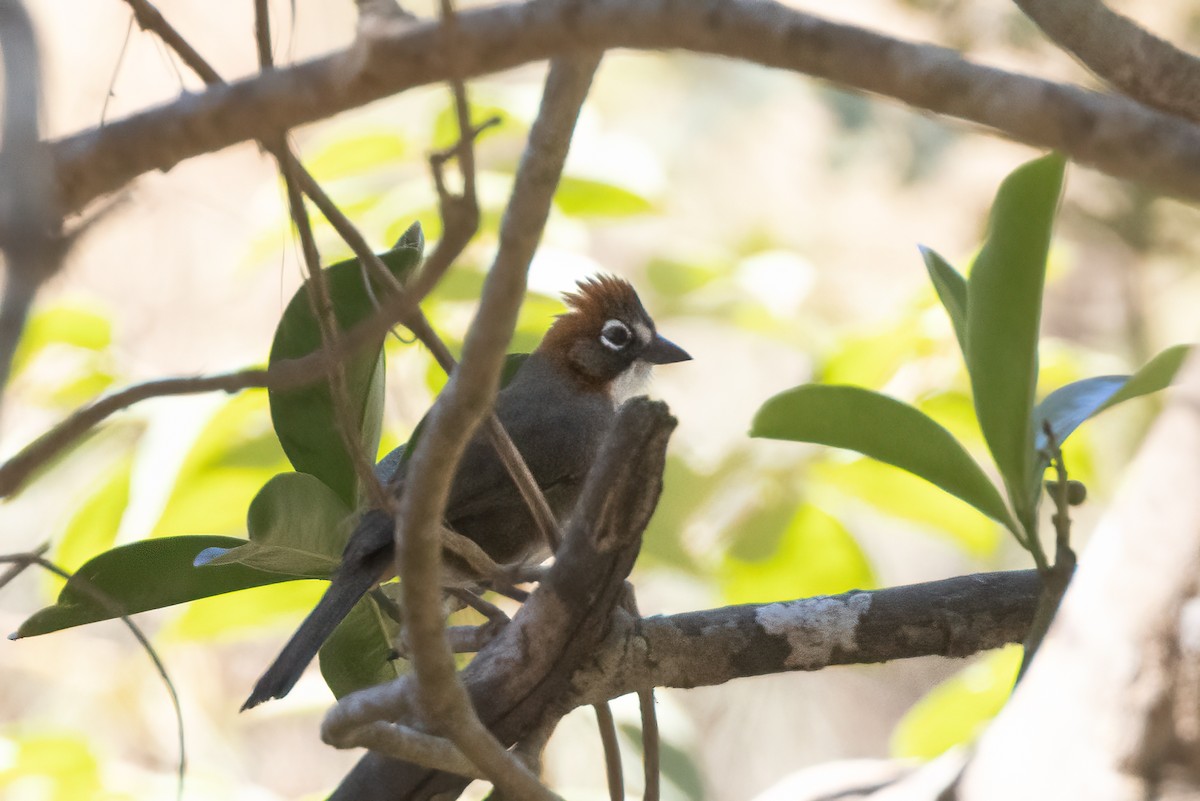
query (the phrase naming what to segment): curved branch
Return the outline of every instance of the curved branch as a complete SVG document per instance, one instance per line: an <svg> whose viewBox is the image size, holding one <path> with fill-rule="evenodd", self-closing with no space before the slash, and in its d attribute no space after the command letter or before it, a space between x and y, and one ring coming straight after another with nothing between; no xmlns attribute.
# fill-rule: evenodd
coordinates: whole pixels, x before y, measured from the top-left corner
<svg viewBox="0 0 1200 801"><path fill-rule="evenodd" d="M1200 198L1200 129L1178 118L1151 110L1130 100L974 64L943 48L903 41L853 26L832 23L767 0L597 0L585 4L564 0L544 0L534 3L513 3L461 12L458 18L458 46L453 63L441 47L443 32L439 23L380 25L348 50L204 92L59 140L53 149L64 207L72 210L150 170L168 170L181 160L314 121L417 86L446 80L456 68L469 78L587 48L679 49L724 56L812 75L848 87L894 98L916 108L960 118L1035 147L1061 149L1075 161L1185 197Z"/></svg>

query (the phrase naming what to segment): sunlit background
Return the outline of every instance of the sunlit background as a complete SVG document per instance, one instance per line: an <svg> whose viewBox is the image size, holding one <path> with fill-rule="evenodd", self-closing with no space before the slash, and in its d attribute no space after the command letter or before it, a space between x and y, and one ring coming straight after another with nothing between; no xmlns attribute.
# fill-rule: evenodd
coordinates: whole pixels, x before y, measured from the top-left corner
<svg viewBox="0 0 1200 801"><path fill-rule="evenodd" d="M971 572L1032 566L1010 536L966 505L902 472L843 452L747 438L753 412L772 394L808 381L858 384L913 402L983 456L959 351L916 248L927 243L964 268L981 242L990 199L1003 176L1035 152L976 131L788 73L684 54L606 56L586 107L531 281L513 351L533 348L577 279L604 271L630 278L663 333L689 350L695 361L661 368L651 388L678 416L663 496L633 578L643 613L664 613L908 583ZM98 393L157 377L218 372L264 363L275 323L301 278L280 184L269 159L248 143L137 180L105 223L84 239L37 302L5 400L0 448L6 456ZM970 739L1006 698L1019 656L1016 648L964 660L927 659L744 680L720 687L660 692L666 798L735 801L754 798L795 771L837 759L929 758ZM51 543L50 557L71 570L112 545L164 534L245 534L246 505L266 479L289 468L272 434L263 391L149 401L109 421L0 509L5 552ZM171 705L149 659L118 622L106 622L0 646L0 796L15 801L172 798L177 754ZM358 756L322 746L316 728L332 698L314 669L287 698L239 716L236 710L258 674L322 590L321 582L293 582L139 615L180 692L188 736L188 799L321 798ZM1198 293L1194 211L1073 166L1056 228L1043 326L1043 391L1088 375L1130 372L1163 347L1193 338ZM440 233L426 157L455 140L447 89L432 86L293 132L306 165L380 251L417 219L432 243ZM46 129L56 138L201 88L153 37L130 27L130 11L120 0L31 2L45 58ZM469 84L476 118L502 118L478 145L483 231L426 306L433 323L455 350L470 319L544 73L541 64ZM813 11L960 49L985 62L1075 82L1089 79L1006 3L877 0ZM1157 406L1149 399L1108 414L1078 432L1065 452L1069 468L1091 491L1076 528L1085 539ZM251 5L161 0L159 8L227 78L255 70ZM546 778L564 797L605 799L601 750L589 709L564 719L547 755ZM351 3L297 4L273 2L280 63L346 47L356 25ZM405 440L444 380L423 348L389 342L386 450ZM0 593L0 627L7 632L54 598L62 582L31 570ZM617 700L630 794L640 793L637 704ZM1174 36L1198 30L1196 12L1183 3L1159 3L1145 22ZM349 254L323 222L318 239L326 263Z"/></svg>

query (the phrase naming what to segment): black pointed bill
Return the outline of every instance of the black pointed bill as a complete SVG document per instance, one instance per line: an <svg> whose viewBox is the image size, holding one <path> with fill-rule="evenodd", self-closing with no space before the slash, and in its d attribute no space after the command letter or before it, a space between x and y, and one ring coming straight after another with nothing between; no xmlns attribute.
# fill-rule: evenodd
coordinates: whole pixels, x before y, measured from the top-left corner
<svg viewBox="0 0 1200 801"><path fill-rule="evenodd" d="M691 356L685 350L658 334L641 354L641 358L647 362L660 365L691 360Z"/></svg>

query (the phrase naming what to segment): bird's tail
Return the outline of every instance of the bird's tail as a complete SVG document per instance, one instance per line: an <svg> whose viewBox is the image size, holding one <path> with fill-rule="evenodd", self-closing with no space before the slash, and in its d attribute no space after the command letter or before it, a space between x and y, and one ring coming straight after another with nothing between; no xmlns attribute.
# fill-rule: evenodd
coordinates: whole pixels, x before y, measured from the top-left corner
<svg viewBox="0 0 1200 801"><path fill-rule="evenodd" d="M361 563L351 565L346 563L333 577L329 587L319 602L286 644L275 660L257 682L253 691L240 709L244 711L272 698L281 698L289 692L327 639L355 605L379 579L379 572L373 565Z"/></svg>

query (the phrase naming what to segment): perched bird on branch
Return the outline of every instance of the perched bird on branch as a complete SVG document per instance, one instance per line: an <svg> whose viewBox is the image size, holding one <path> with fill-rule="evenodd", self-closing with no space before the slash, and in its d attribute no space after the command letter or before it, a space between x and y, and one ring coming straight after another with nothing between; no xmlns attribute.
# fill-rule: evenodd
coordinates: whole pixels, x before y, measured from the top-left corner
<svg viewBox="0 0 1200 801"><path fill-rule="evenodd" d="M645 384L652 366L689 360L689 354L659 334L632 286L622 279L604 276L580 282L578 291L564 296L570 310L558 318L496 399L494 411L521 454L558 522L567 519L577 502L585 477L619 405ZM348 541L329 588L256 685L242 709L286 695L337 625L372 587L395 574L393 516L384 510L366 511ZM505 565L534 563L549 554L527 505L487 436L477 431L463 455L451 487L445 515L446 526L478 544L494 562ZM395 470L387 485L399 497L404 491L406 462L392 454L381 463Z"/></svg>

